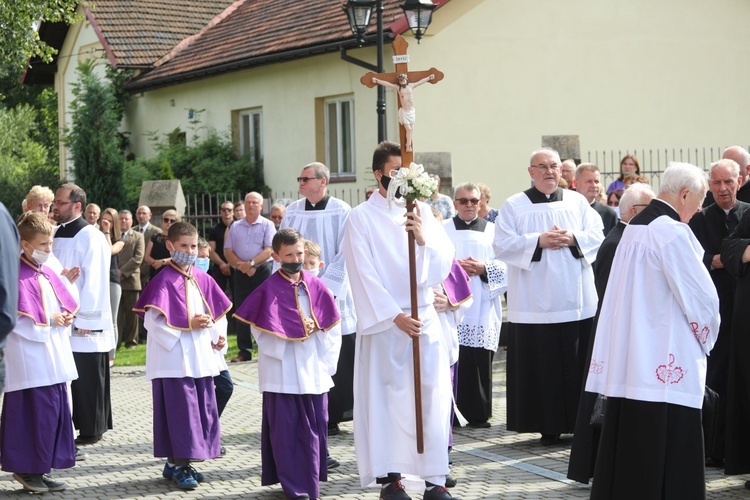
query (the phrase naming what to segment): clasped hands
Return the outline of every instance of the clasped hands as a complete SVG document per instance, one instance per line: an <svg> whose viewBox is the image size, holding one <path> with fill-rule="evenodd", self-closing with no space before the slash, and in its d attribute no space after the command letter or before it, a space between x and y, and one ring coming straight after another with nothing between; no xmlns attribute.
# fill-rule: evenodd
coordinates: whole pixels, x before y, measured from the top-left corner
<svg viewBox="0 0 750 500"><path fill-rule="evenodd" d="M252 277L256 272L256 268L249 264L251 263L247 261L244 262L242 262L237 265L237 270L245 274L250 277Z"/></svg>
<svg viewBox="0 0 750 500"><path fill-rule="evenodd" d="M575 245L575 239L573 233L560 228L555 225L552 230L540 234L539 241L540 248L558 249Z"/></svg>
<svg viewBox="0 0 750 500"><path fill-rule="evenodd" d="M52 322L51 326L62 327L67 327L71 325L76 317L71 313L66 311L61 313L52 313Z"/></svg>
<svg viewBox="0 0 750 500"><path fill-rule="evenodd" d="M485 265L481 262L477 260L472 257L468 257L467 259L458 259L459 264L470 277L483 275L486 273L486 269Z"/></svg>

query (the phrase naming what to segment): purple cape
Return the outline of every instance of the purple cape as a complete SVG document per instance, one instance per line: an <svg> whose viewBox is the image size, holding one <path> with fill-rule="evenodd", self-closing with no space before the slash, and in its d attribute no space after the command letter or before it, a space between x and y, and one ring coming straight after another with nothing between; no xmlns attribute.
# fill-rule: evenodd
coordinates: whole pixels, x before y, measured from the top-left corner
<svg viewBox="0 0 750 500"><path fill-rule="evenodd" d="M443 282L443 288L447 296L449 303L453 306L459 305L468 299L472 296L472 291L469 283L470 278L460 265L458 260L454 259L452 264L450 273Z"/></svg>
<svg viewBox="0 0 750 500"><path fill-rule="evenodd" d="M49 281L62 310L75 314L78 309L78 304L58 275L44 265L39 266L21 255L21 262L19 270L19 281L18 314L28 316L38 325L50 325L50 320L44 306L41 284L39 280L45 278Z"/></svg>
<svg viewBox="0 0 750 500"><path fill-rule="evenodd" d="M318 328L325 331L340 323L340 315L333 296L323 281L301 270L301 279L293 283L282 271L277 271L250 294L234 315L234 317L263 331L288 340L304 340L310 337L303 325L301 311L298 305L298 286L304 287L310 299L312 318Z"/></svg>
<svg viewBox="0 0 750 500"><path fill-rule="evenodd" d="M141 318L145 317L146 309L150 307L158 310L165 316L167 323L170 327L182 330L191 330L187 307L187 281L191 279L195 282L210 316L215 322L228 312L232 305L230 301L212 278L202 270L192 267L192 274L186 273L176 267L170 262L169 266L152 278L142 292L139 299L133 309Z"/></svg>

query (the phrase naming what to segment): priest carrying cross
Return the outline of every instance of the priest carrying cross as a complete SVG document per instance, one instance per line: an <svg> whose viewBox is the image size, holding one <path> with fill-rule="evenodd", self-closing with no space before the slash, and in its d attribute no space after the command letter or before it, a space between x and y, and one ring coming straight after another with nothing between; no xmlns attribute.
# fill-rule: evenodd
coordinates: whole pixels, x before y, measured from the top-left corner
<svg viewBox="0 0 750 500"><path fill-rule="evenodd" d="M372 169L379 188L368 201L351 210L346 226L343 249L358 318L354 390L355 449L362 487L381 484L380 498L409 499L404 486L420 487L425 484L424 498L428 500L453 498L444 488L445 476L449 472L447 452L451 397L451 386L447 354L440 323L433 305L432 287L440 284L449 273L454 253L453 245L427 206L420 202L410 211L388 198L389 185L407 157L412 157L395 143L383 142L374 151ZM419 345L422 382L420 386L424 431L424 453L418 453L416 448L414 367L412 341L415 337ZM410 237L414 240L415 267L414 294L405 285L409 267L407 250ZM396 69L400 73L407 73L398 63ZM372 74L362 78L372 84ZM390 75L378 75L382 81ZM412 294L417 306L412 308Z"/></svg>

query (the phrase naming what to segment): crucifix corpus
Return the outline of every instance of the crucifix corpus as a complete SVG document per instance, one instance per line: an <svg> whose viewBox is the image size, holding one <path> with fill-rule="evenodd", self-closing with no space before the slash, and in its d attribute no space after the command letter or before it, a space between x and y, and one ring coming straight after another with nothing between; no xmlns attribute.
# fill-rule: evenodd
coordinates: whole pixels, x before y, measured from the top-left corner
<svg viewBox="0 0 750 500"><path fill-rule="evenodd" d="M369 72L360 79L361 83L370 88L380 85L396 90L398 97L398 110L402 164L402 170L410 168L413 162L413 132L416 115L413 100L413 89L425 83L437 83L443 79L444 74L435 68L425 71L408 71L409 57L406 52L408 45L404 37L398 35L393 42L395 72L378 74ZM424 452L423 419L422 414L420 350L419 337L414 337L412 340L413 352L415 405L417 450L420 454ZM411 316L419 321L416 276L415 239L413 233L409 232L408 242L411 303ZM415 212L415 202L412 196L406 196L406 212Z"/></svg>

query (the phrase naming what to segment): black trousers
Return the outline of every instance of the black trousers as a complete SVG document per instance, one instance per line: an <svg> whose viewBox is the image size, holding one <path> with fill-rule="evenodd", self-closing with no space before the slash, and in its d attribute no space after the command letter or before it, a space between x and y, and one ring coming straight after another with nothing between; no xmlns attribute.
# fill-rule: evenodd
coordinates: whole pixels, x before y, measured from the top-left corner
<svg viewBox="0 0 750 500"><path fill-rule="evenodd" d="M268 278L271 276L273 267L270 261L256 268L256 272L252 277L240 272L235 272L233 277L235 288L234 306L238 308L242 305L249 295ZM248 360L252 358L252 340L250 330L250 326L243 322L239 321L236 323L237 343L239 350L238 354Z"/></svg>

